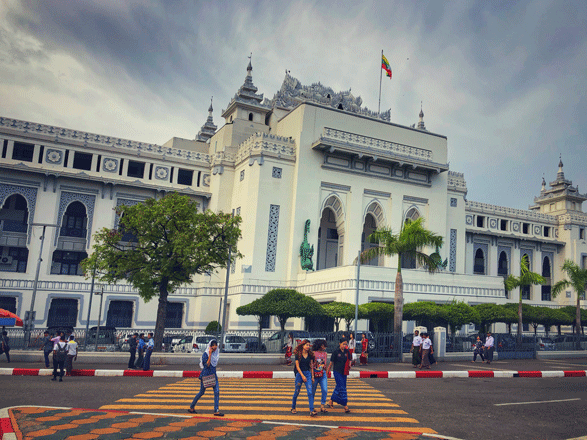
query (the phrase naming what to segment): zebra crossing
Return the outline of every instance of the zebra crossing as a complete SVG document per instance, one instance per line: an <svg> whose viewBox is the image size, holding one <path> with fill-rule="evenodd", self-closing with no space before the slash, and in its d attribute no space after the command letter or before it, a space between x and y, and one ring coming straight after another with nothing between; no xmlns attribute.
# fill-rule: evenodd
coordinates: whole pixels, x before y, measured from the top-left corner
<svg viewBox="0 0 587 440"><path fill-rule="evenodd" d="M226 418L234 420L258 420L287 423L349 427L365 429L390 430L409 433L436 433L432 429L425 427L377 389L358 379L348 378L347 385L350 414L346 414L341 406L335 405L335 409L327 408L328 414L321 413L315 417L310 417L307 396L303 387L297 400L297 414L291 414L291 407L294 384L293 379L250 379L222 378L220 382L220 410L225 413ZM103 406L99 409L110 410L150 412L160 414L187 414L187 409L200 388L200 380L195 378L186 379L126 398L119 399L115 403ZM208 388L196 406L198 416L212 416L214 396L213 389ZM316 409L320 410L320 388L318 387L315 402ZM329 397L335 385L334 380L329 378L328 383Z"/></svg>

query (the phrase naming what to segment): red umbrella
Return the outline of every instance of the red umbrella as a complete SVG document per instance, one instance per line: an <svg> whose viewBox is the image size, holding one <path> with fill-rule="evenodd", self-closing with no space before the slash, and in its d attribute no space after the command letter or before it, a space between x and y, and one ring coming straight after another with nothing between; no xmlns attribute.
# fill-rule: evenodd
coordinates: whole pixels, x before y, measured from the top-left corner
<svg viewBox="0 0 587 440"><path fill-rule="evenodd" d="M0 309L0 325L15 326L23 326L23 321L15 314L9 311L4 309ZM10 322L4 325L3 321L6 322ZM16 322L12 323L12 319L16 320L14 321Z"/></svg>

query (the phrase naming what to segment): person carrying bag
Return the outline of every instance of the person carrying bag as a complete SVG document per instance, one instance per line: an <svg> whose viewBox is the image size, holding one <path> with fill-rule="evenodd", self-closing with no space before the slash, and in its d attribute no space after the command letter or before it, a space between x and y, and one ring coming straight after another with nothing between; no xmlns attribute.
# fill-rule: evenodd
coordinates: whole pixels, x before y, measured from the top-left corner
<svg viewBox="0 0 587 440"><path fill-rule="evenodd" d="M219 357L218 344L216 340L211 340L203 354L200 361L200 367L202 370L199 377L201 382L200 391L194 398L188 412L196 415L195 406L200 398L204 395L206 388L214 388L214 416L221 417L225 415L219 411L219 387L216 369Z"/></svg>

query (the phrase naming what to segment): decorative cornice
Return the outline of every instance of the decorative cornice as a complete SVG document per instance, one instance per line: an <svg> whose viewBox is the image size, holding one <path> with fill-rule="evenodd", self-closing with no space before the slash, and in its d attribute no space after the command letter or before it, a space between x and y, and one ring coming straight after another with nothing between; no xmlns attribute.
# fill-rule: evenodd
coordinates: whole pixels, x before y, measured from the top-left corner
<svg viewBox="0 0 587 440"><path fill-rule="evenodd" d="M295 161L296 155L295 142L290 138L283 137L265 133L257 132L240 144L237 151L234 163L238 164L252 157L261 156L265 156L292 161Z"/></svg>
<svg viewBox="0 0 587 440"><path fill-rule="evenodd" d="M465 211L477 213L490 214L512 218L541 222L550 225L556 225L557 223L556 217L546 214L538 213L531 211L522 210L494 205L472 201L465 201Z"/></svg>
<svg viewBox="0 0 587 440"><path fill-rule="evenodd" d="M329 189L333 190L346 192L350 192L351 188L350 186L343 185L326 182L321 182L321 188Z"/></svg>
<svg viewBox="0 0 587 440"><path fill-rule="evenodd" d="M406 195L404 195L403 198L404 201L417 203L424 204L428 204L429 200L424 198L415 197Z"/></svg>
<svg viewBox="0 0 587 440"><path fill-rule="evenodd" d="M0 117L0 129L5 129L20 133L36 136L43 136L57 143L63 140L75 144L82 146L95 145L106 146L113 150L126 151L131 151L138 155L142 152L148 152L154 154L160 154L166 157L180 158L189 162L210 165L210 156L203 153L180 149L163 147L159 145L146 143L120 138L113 137L75 130L25 121L10 118Z"/></svg>
<svg viewBox="0 0 587 440"><path fill-rule="evenodd" d="M366 189L364 189L364 194L367 195L375 196L376 197L389 198L391 197L391 193L378 191L374 190Z"/></svg>

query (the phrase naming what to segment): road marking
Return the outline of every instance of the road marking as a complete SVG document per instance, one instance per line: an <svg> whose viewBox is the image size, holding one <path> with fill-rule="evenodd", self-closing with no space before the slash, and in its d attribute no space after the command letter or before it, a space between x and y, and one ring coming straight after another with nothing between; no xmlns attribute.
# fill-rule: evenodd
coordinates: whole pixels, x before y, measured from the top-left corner
<svg viewBox="0 0 587 440"><path fill-rule="evenodd" d="M564 399L558 400L542 401L522 402L503 403L501 404L494 404L494 406L499 406L518 405L533 404L550 403L565 402L582 400L579 398L574 398L572 399Z"/></svg>

